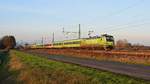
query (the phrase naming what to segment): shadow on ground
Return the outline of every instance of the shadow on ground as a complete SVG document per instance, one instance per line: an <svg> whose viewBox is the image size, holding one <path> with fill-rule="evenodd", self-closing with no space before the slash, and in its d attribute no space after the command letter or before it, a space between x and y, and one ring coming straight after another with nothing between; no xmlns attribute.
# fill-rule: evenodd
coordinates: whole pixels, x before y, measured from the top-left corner
<svg viewBox="0 0 150 84"><path fill-rule="evenodd" d="M16 82L14 78L13 76L12 78L12 72L9 71L9 65L8 67L9 57L9 52L0 52L0 84L16 84Z"/></svg>

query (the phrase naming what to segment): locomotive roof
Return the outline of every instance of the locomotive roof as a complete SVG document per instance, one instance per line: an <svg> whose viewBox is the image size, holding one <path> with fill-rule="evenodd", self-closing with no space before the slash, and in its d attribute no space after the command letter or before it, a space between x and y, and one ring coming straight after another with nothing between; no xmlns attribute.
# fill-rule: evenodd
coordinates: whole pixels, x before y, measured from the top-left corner
<svg viewBox="0 0 150 84"><path fill-rule="evenodd" d="M53 43L57 43L65 41L78 40L87 39L91 39L102 38L100 36L98 37L93 37L87 38L75 39L66 40L60 41L56 41Z"/></svg>

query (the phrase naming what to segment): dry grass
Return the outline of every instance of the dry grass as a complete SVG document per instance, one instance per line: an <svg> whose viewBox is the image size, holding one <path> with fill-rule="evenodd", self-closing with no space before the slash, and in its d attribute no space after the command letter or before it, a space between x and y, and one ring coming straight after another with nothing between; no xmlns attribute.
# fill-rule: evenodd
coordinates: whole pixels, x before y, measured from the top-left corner
<svg viewBox="0 0 150 84"><path fill-rule="evenodd" d="M57 68L59 69L50 70L45 67L45 69L41 68L43 67L38 67L29 65L22 62L18 56L14 53L11 54L11 59L9 63L10 68L8 69L11 71L17 72L19 73L17 77L17 79L18 83L29 84L86 84L90 83L89 78L90 77L80 74L70 73L65 71L65 69L59 68L61 69ZM93 81L94 84L96 84L99 82Z"/></svg>
<svg viewBox="0 0 150 84"><path fill-rule="evenodd" d="M31 52L42 53L54 55L61 55L72 56L77 57L94 59L103 60L114 61L126 63L139 64L150 65L150 56L144 55L146 56L142 55L140 56L136 55L138 56L134 55L115 55L114 53L114 55L106 53L94 52L93 52L89 50L79 50L81 51L77 50L75 50L69 49L71 50L67 49L63 49L57 50L59 49L44 50L40 49L42 50L30 50ZM125 53L127 53L126 51Z"/></svg>
<svg viewBox="0 0 150 84"><path fill-rule="evenodd" d="M11 57L9 64L10 68L8 69L13 70L19 70L23 68L24 67L20 60L13 54Z"/></svg>
<svg viewBox="0 0 150 84"><path fill-rule="evenodd" d="M77 84L77 82L80 84L88 84L85 82L89 82L86 77L81 75L81 76L76 74L72 75L74 74L68 74L70 73L66 74L63 70L58 70L51 72L46 70L36 69L24 69L26 70L22 70L21 73L18 78L19 78L19 80L23 81L24 84ZM94 83L96 84L96 82Z"/></svg>
<svg viewBox="0 0 150 84"><path fill-rule="evenodd" d="M44 58L39 57L32 55L16 51L11 51L11 53L9 65L10 68L9 69L10 71L15 72L16 76L17 83L22 84L149 84L150 82L133 78L121 75L115 74L108 72L98 71L94 69L85 68L74 65L61 63L60 62L50 61Z"/></svg>

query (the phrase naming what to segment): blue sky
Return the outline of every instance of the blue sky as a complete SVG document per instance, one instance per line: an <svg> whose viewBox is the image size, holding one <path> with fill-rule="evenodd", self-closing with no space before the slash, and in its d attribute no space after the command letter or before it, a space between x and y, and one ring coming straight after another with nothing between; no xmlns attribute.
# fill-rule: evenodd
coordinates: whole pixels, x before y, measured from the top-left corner
<svg viewBox="0 0 150 84"><path fill-rule="evenodd" d="M100 35L104 33L106 33L110 34L114 36L116 40L121 39L126 39L130 42L135 43L140 43L146 45L150 45L150 11L150 0L1 0L0 3L0 33L1 37L4 35L15 35L18 41L24 40L23 41L35 42L35 41L39 42L42 37L44 37L46 42L50 42L52 38L52 32L55 32L55 40L62 40L66 39L77 38L77 36L75 35L68 36L68 38L62 34L62 28L64 27L66 31L78 31L78 24L81 23L82 37L88 37L88 33L89 29L94 31L94 35Z"/></svg>

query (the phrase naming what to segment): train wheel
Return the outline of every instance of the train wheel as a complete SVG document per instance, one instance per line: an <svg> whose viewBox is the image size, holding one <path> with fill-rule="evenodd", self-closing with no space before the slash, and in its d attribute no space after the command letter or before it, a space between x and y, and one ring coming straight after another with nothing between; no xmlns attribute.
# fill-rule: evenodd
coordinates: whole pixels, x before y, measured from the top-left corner
<svg viewBox="0 0 150 84"><path fill-rule="evenodd" d="M106 46L103 47L106 52L108 50Z"/></svg>
<svg viewBox="0 0 150 84"><path fill-rule="evenodd" d="M110 51L114 48L110 47L104 47L104 50L106 51Z"/></svg>

